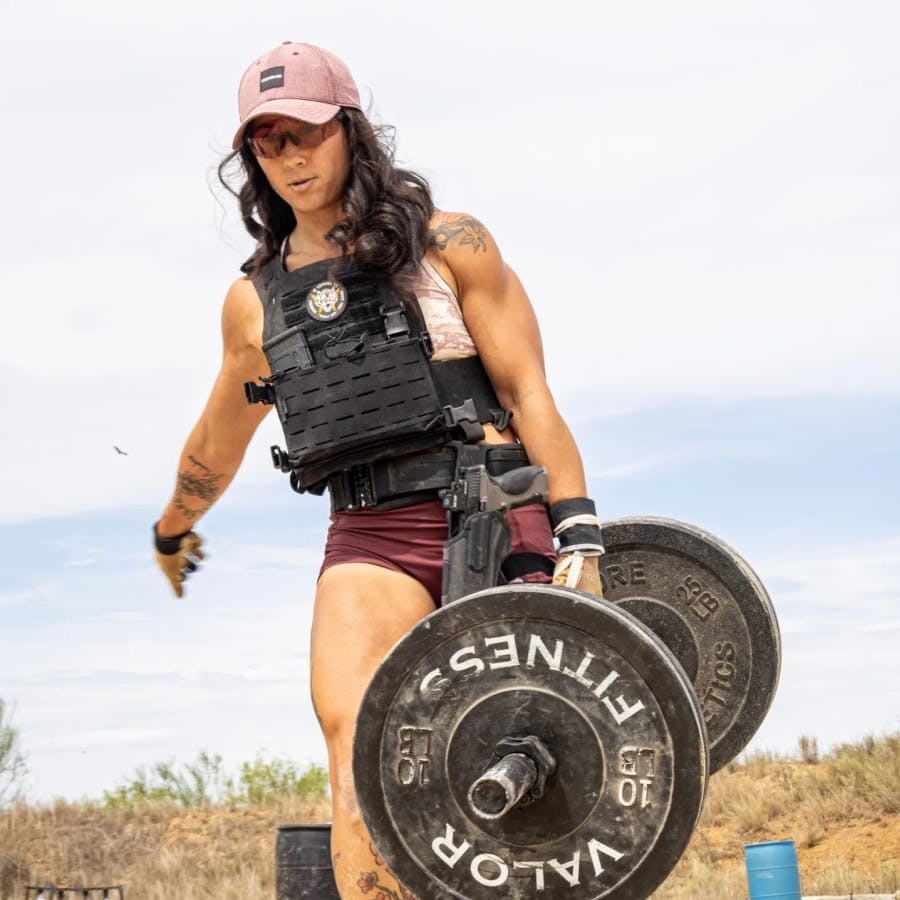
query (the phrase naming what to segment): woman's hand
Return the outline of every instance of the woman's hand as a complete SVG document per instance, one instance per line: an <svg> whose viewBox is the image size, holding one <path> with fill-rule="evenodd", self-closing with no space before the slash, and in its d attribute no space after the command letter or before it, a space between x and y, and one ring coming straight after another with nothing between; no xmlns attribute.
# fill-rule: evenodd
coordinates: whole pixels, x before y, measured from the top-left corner
<svg viewBox="0 0 900 900"><path fill-rule="evenodd" d="M181 598L183 594L183 582L188 575L197 570L199 561L205 559L202 550L202 538L192 531L169 538L161 538L154 524L154 538L156 562L171 585L176 597Z"/></svg>
<svg viewBox="0 0 900 900"><path fill-rule="evenodd" d="M559 558L554 571L553 583L577 589L602 598L602 584L599 569L599 558L604 552L600 520L597 516L594 502L586 497L574 497L557 502L549 507L549 517L553 532L559 541Z"/></svg>

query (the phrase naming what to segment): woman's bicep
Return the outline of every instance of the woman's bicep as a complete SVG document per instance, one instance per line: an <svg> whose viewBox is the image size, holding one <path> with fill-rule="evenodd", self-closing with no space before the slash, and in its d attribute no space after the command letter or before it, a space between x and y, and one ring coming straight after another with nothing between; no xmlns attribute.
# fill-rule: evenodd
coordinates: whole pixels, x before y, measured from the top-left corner
<svg viewBox="0 0 900 900"><path fill-rule="evenodd" d="M525 292L514 273L509 269L503 288L475 290L466 299L465 321L482 361L500 400L507 406L518 406L522 393L527 393L545 384L543 348L536 316Z"/></svg>
<svg viewBox="0 0 900 900"><path fill-rule="evenodd" d="M201 420L208 437L222 452L227 454L242 453L259 424L269 410L269 406L247 403L244 383L269 375L269 366L261 348L262 336L262 310L252 285L247 281L237 281L226 297L222 315L222 329L223 349L222 363Z"/></svg>
<svg viewBox="0 0 900 900"><path fill-rule="evenodd" d="M510 407L517 405L517 397L524 391L530 391L544 383L544 361L542 344L537 319L524 287L514 271L505 263L495 242L482 225L480 252L471 250L471 244L451 243L443 254L459 285L463 319L501 402Z"/></svg>

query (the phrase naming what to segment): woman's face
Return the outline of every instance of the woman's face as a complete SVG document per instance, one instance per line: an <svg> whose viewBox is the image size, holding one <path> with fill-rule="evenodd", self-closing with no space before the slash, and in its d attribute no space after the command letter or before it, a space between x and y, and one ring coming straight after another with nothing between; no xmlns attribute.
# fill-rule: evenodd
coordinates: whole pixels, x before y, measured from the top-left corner
<svg viewBox="0 0 900 900"><path fill-rule="evenodd" d="M345 132L337 117L322 125L314 125L283 116L263 116L251 123L251 148L258 163L274 191L299 215L333 211L337 220L342 214L341 201L350 169L350 161Z"/></svg>

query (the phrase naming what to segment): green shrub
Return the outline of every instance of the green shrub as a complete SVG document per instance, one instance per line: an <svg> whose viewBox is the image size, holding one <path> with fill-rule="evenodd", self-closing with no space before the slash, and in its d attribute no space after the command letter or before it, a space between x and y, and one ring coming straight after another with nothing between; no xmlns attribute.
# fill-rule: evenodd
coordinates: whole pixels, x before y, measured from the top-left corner
<svg viewBox="0 0 900 900"><path fill-rule="evenodd" d="M288 760L280 759L266 760L259 757L251 763L245 762L241 766L237 784L232 784L229 798L233 803L241 805L256 805L269 803L282 797L289 795L304 801L314 801L324 799L328 782L328 773L322 766L311 764L301 773L296 765Z"/></svg>
<svg viewBox="0 0 900 900"><path fill-rule="evenodd" d="M106 809L117 809L155 801L167 801L189 808L219 803L230 806L252 806L270 803L289 796L302 801L314 802L325 798L328 779L327 770L314 763L301 772L292 761L281 759L266 760L259 756L252 762L242 762L237 778L227 777L223 771L221 756L202 752L195 763L187 763L176 769L174 760L137 769L133 777L104 793L102 803Z"/></svg>
<svg viewBox="0 0 900 900"><path fill-rule="evenodd" d="M104 791L103 806L108 809L116 809L151 801L169 801L185 807L192 808L221 801L227 797L229 784L222 772L222 756L209 754L204 751L200 753L196 762L184 764L180 769L176 769L174 761L157 763L148 768L142 767L137 769L132 779L117 786L111 791Z"/></svg>
<svg viewBox="0 0 900 900"><path fill-rule="evenodd" d="M21 780L27 772L27 767L24 756L20 749L18 731L12 726L11 719L12 711L0 697L0 808L17 799L20 794Z"/></svg>

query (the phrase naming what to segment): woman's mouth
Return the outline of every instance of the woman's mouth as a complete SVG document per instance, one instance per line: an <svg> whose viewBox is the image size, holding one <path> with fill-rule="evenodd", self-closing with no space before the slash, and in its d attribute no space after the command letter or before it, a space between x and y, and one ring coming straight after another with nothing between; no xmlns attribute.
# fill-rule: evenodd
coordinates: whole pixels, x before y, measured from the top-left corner
<svg viewBox="0 0 900 900"><path fill-rule="evenodd" d="M300 179L289 183L289 187L296 192L301 192L307 189L315 179L311 176L310 178Z"/></svg>

